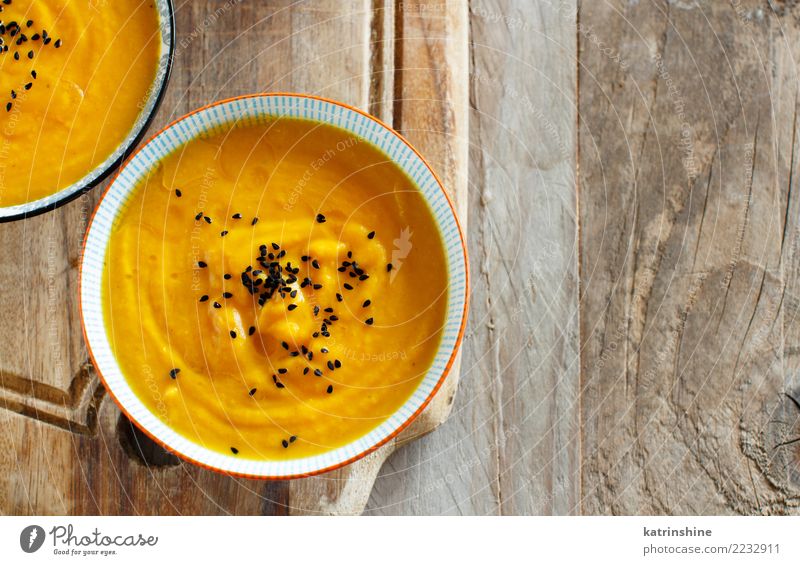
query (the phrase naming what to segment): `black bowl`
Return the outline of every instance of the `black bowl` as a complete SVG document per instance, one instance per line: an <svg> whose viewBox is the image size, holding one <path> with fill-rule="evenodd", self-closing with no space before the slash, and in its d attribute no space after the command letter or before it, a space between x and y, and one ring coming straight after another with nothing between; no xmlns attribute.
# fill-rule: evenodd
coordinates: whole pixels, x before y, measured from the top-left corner
<svg viewBox="0 0 800 565"><path fill-rule="evenodd" d="M138 144L152 121L163 99L172 70L175 48L175 18L173 0L155 0L161 26L162 52L156 77L143 108L134 125L125 139L105 161L77 182L43 198L14 206L0 207L0 223L23 219L51 211L81 195L99 184L124 161Z"/></svg>

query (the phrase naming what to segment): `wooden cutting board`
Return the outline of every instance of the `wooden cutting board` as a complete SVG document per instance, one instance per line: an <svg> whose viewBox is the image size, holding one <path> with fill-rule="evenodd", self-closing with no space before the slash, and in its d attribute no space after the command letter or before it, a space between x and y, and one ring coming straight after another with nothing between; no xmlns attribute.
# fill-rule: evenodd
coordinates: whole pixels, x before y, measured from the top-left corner
<svg viewBox="0 0 800 565"><path fill-rule="evenodd" d="M398 439L345 469L317 477L287 482L265 482L228 477L181 462L140 434L119 412L88 363L77 307L77 281L80 246L88 219L104 187L47 215L0 226L0 313L0 513L9 514L360 514L382 463L397 446L432 431L447 418L458 382L457 365L427 410ZM308 92L344 101L373 113L403 133L426 156L454 198L464 227L466 223L468 117L468 9L466 0L413 2L385 0L245 1L176 1L177 47L172 81L151 133L187 111L217 99L260 91Z"/></svg>

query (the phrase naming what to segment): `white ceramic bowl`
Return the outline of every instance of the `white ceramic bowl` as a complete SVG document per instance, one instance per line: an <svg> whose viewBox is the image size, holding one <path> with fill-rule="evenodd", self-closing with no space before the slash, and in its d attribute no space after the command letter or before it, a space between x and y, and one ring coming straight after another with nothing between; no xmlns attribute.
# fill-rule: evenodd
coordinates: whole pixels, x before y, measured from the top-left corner
<svg viewBox="0 0 800 565"><path fill-rule="evenodd" d="M335 469L363 457L401 432L425 407L442 384L455 358L465 327L468 297L468 274L466 245L452 203L430 167L405 139L375 118L347 105L311 96L292 94L261 94L225 100L197 110L174 122L159 133L130 158L104 194L92 219L85 239L80 278L80 303L84 333L93 363L110 393L121 409L139 428L167 449L192 462L221 472L255 478L279 479L303 477ZM102 280L107 245L115 220L136 186L161 159L190 140L233 120L254 123L271 118L289 116L310 119L338 126L369 142L383 151L415 181L429 205L439 229L447 258L449 287L446 317L441 343L431 366L413 394L395 413L369 433L342 447L315 456L282 461L250 460L209 450L175 432L147 408L131 389L114 356L107 336L102 304Z"/></svg>

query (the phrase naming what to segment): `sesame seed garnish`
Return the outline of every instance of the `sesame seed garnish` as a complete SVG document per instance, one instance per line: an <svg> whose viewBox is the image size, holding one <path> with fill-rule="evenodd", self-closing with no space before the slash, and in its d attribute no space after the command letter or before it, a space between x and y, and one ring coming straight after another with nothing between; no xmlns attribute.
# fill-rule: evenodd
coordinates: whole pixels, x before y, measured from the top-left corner
<svg viewBox="0 0 800 565"><path fill-rule="evenodd" d="M353 290L354 287L348 283L344 283L344 288L348 290Z"/></svg>
<svg viewBox="0 0 800 565"><path fill-rule="evenodd" d="M341 368L341 364L340 360L336 359L334 362L334 364L337 369L340 368Z"/></svg>
<svg viewBox="0 0 800 565"><path fill-rule="evenodd" d="M366 299L362 305L363 308L367 308L371 304L371 300L367 299L367 301Z"/></svg>
<svg viewBox="0 0 800 565"><path fill-rule="evenodd" d="M175 191L176 196L180 198L182 195L182 193L180 189L176 188Z"/></svg>
<svg viewBox="0 0 800 565"><path fill-rule="evenodd" d="M256 225L259 220L259 218L258 217L254 217L251 223L252 226Z"/></svg>
<svg viewBox="0 0 800 565"><path fill-rule="evenodd" d="M387 272L388 272L392 271L393 267L392 263L388 263L387 266Z"/></svg>
<svg viewBox="0 0 800 565"><path fill-rule="evenodd" d="M223 295L224 298L228 299L233 297L233 294L230 292L224 292Z"/></svg>
<svg viewBox="0 0 800 565"><path fill-rule="evenodd" d="M220 234L221 237L223 237L229 233L228 230L223 230Z"/></svg>
<svg viewBox="0 0 800 565"><path fill-rule="evenodd" d="M321 348L320 352L324 354L328 353L330 351L326 348L324 347L322 348Z"/></svg>
<svg viewBox="0 0 800 565"><path fill-rule="evenodd" d="M63 40L59 39L54 43L54 47L56 48L60 48L61 44L62 46L62 41Z"/></svg>
<svg viewBox="0 0 800 565"><path fill-rule="evenodd" d="M201 219L203 217L203 213L201 210L195 217L195 219L196 221Z"/></svg>
<svg viewBox="0 0 800 565"><path fill-rule="evenodd" d="M240 219L242 218L242 214L240 213L236 213L232 215L233 220L234 219Z"/></svg>
<svg viewBox="0 0 800 565"><path fill-rule="evenodd" d="M328 394L331 394L333 391L333 385L328 385L327 390L326 390Z"/></svg>
<svg viewBox="0 0 800 565"><path fill-rule="evenodd" d="M213 304L213 306L215 309L219 309L221 308L221 304L220 303L215 301Z"/></svg>
<svg viewBox="0 0 800 565"><path fill-rule="evenodd" d="M283 439L281 443L284 448L288 448L289 444L287 440Z"/></svg>
<svg viewBox="0 0 800 565"><path fill-rule="evenodd" d="M248 335L252 335L251 336L255 333L256 329L255 326L250 326L250 327L248 331Z"/></svg>
<svg viewBox="0 0 800 565"><path fill-rule="evenodd" d="M283 341L282 340L281 345L285 350L288 350L289 348L289 344L287 342Z"/></svg>
<svg viewBox="0 0 800 565"><path fill-rule="evenodd" d="M314 373L317 377L321 377L322 375L322 371L320 369L316 369L315 368Z"/></svg>
<svg viewBox="0 0 800 565"><path fill-rule="evenodd" d="M285 374L287 373L287 369L285 368L279 368L278 371L279 374Z"/></svg>
<svg viewBox="0 0 800 565"><path fill-rule="evenodd" d="M256 388L252 388L249 392L249 396L254 396L257 391L257 389Z"/></svg>
<svg viewBox="0 0 800 565"><path fill-rule="evenodd" d="M373 318L369 318L364 322L368 325L372 325L373 323Z"/></svg>
<svg viewBox="0 0 800 565"><path fill-rule="evenodd" d="M232 330L230 332L230 337L233 339L235 339L237 336L236 332Z"/></svg>
<svg viewBox="0 0 800 565"><path fill-rule="evenodd" d="M336 293L336 297L338 302L342 302L343 301L343 297L340 293Z"/></svg>
<svg viewBox="0 0 800 565"><path fill-rule="evenodd" d="M297 305L295 304L290 304L287 308L287 310L292 311L297 308Z"/></svg>
<svg viewBox="0 0 800 565"><path fill-rule="evenodd" d="M316 221L319 223L325 223L326 221L326 219L324 215L320 213L316 215Z"/></svg>
<svg viewBox="0 0 800 565"><path fill-rule="evenodd" d="M205 302L209 300L209 296L207 295L202 295L199 300L200 303Z"/></svg>
<svg viewBox="0 0 800 565"><path fill-rule="evenodd" d="M231 447L231 452L235 455L239 453L239 450L237 448L233 447Z"/></svg>
<svg viewBox="0 0 800 565"><path fill-rule="evenodd" d="M233 277L231 276L233 275L225 273L223 277L225 280L229 280Z"/></svg>
<svg viewBox="0 0 800 565"><path fill-rule="evenodd" d="M320 269L320 267L318 262L315 258L311 263L313 268L318 269Z"/></svg>
<svg viewBox="0 0 800 565"><path fill-rule="evenodd" d="M332 372L335 368L334 364L333 362L329 360L327 363L327 366Z"/></svg>
<svg viewBox="0 0 800 565"><path fill-rule="evenodd" d="M375 231L371 231L367 236L369 240L373 239L376 233Z"/></svg>
<svg viewBox="0 0 800 565"><path fill-rule="evenodd" d="M206 216L203 217L207 224L211 224L212 223L212 219L210 217Z"/></svg>
<svg viewBox="0 0 800 565"><path fill-rule="evenodd" d="M197 265L201 268L206 268L208 264L203 261L198 261Z"/></svg>
<svg viewBox="0 0 800 565"><path fill-rule="evenodd" d="M176 379L177 375L181 372L180 368L174 368L169 371L169 375L172 379Z"/></svg>
<svg viewBox="0 0 800 565"><path fill-rule="evenodd" d="M309 371L309 367L305 367L303 371L303 374L306 375Z"/></svg>
<svg viewBox="0 0 800 565"><path fill-rule="evenodd" d="M290 443L293 443L297 440L297 436L294 436L294 435L290 437L289 440Z"/></svg>

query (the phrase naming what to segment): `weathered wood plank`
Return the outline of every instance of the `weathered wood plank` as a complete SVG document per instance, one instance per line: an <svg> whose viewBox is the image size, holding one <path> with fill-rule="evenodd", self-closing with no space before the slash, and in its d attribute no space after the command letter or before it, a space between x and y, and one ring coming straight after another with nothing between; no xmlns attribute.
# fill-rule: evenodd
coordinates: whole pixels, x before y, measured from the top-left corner
<svg viewBox="0 0 800 565"><path fill-rule="evenodd" d="M582 510L586 513L752 514L797 513L800 502L800 443L787 443L800 435L797 370L798 232L796 121L798 92L796 8L775 15L761 2L602 2L582 2L580 40L581 333L582 345L583 487Z"/></svg>
<svg viewBox="0 0 800 565"><path fill-rule="evenodd" d="M520 514L576 512L579 504L579 474L577 258L576 202L574 182L576 135L576 59L574 3L526 3L498 0L475 0L470 7L471 46L469 243L471 260L472 304L463 360L462 380L451 418L425 441L410 444L391 457L376 483L367 511L376 514ZM436 134L435 128L422 124L423 133ZM435 27L435 13L426 24Z"/></svg>

